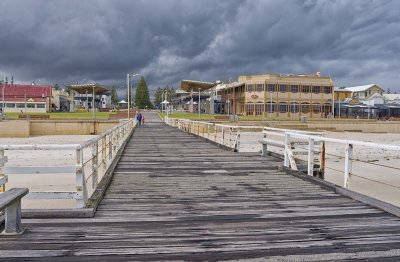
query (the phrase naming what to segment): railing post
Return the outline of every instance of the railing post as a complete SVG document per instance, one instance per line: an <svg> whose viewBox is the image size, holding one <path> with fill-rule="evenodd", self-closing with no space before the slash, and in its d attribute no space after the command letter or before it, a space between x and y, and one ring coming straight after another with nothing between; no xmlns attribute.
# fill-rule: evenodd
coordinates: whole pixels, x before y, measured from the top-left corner
<svg viewBox="0 0 400 262"><path fill-rule="evenodd" d="M104 169L106 169L106 165L107 159L106 160L107 152L106 154L107 147L106 138L106 134L102 139L102 161Z"/></svg>
<svg viewBox="0 0 400 262"><path fill-rule="evenodd" d="M262 145L262 156L266 156L268 155L267 150L267 145L268 144L264 143ZM266 132L265 134L264 132L263 138L264 142L266 140L267 136Z"/></svg>
<svg viewBox="0 0 400 262"><path fill-rule="evenodd" d="M309 137L308 140L308 170L307 174L311 176L313 175L314 165L314 139L313 139Z"/></svg>
<svg viewBox="0 0 400 262"><path fill-rule="evenodd" d="M217 128L216 124L213 124L214 130L214 142L218 141L217 140Z"/></svg>
<svg viewBox="0 0 400 262"><path fill-rule="evenodd" d="M323 141L322 144L321 149L321 153L320 170L319 178L324 179L325 173L325 149L326 151L325 146L325 141Z"/></svg>
<svg viewBox="0 0 400 262"><path fill-rule="evenodd" d="M353 145L348 143L346 143L345 158L345 163L344 182L344 186L346 189L350 189L350 179L352 171L352 165L353 149Z"/></svg>
<svg viewBox="0 0 400 262"><path fill-rule="evenodd" d="M236 152L239 152L240 146L240 128L238 128L237 131L237 136L235 146L236 144Z"/></svg>
<svg viewBox="0 0 400 262"><path fill-rule="evenodd" d="M222 144L225 145L225 140L224 127L221 127L222 139Z"/></svg>
<svg viewBox="0 0 400 262"><path fill-rule="evenodd" d="M95 189L97 185L98 181L98 142L94 142L92 146L92 188Z"/></svg>
<svg viewBox="0 0 400 262"><path fill-rule="evenodd" d="M285 167L289 167L290 163L289 165L289 159L288 150L290 147L291 146L290 141L290 135L287 133L285 133L285 140L284 157L284 165Z"/></svg>
<svg viewBox="0 0 400 262"><path fill-rule="evenodd" d="M5 176L4 169L4 165L7 161L7 157L4 154L4 149L1 148L0 151L0 178L4 177ZM0 192L5 192L5 184L1 184L3 185L0 185Z"/></svg>
<svg viewBox="0 0 400 262"><path fill-rule="evenodd" d="M78 198L76 202L76 207L79 208L83 208L88 198L88 196L85 179L84 173L83 158L83 149L79 146L76 151L76 189L78 197Z"/></svg>
<svg viewBox="0 0 400 262"><path fill-rule="evenodd" d="M109 135L109 159L112 160L113 150L113 146L112 141L113 143L112 139L113 141L113 136L112 131Z"/></svg>
<svg viewBox="0 0 400 262"><path fill-rule="evenodd" d="M113 152L116 153L117 149L117 145L116 134L113 134L116 132L114 131L110 133L112 133L113 141L112 139L113 147Z"/></svg>
<svg viewBox="0 0 400 262"><path fill-rule="evenodd" d="M232 127L230 127L229 130L229 145L230 149L232 146L232 135L233 131L232 133Z"/></svg>

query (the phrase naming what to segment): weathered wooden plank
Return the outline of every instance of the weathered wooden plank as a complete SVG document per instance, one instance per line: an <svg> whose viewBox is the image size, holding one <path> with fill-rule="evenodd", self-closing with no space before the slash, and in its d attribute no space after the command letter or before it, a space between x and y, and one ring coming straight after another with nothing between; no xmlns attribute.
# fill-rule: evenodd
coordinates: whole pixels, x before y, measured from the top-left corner
<svg viewBox="0 0 400 262"><path fill-rule="evenodd" d="M269 157L226 151L211 143L158 122L150 115L145 115L146 119L155 122L138 128L127 145L114 173L114 177L94 218L82 219L28 219L22 220L28 230L26 234L17 238L0 239L0 257L6 260L31 259L55 261L62 260L74 261L113 260L232 260L252 258L262 260L273 259L294 261L367 259L371 257L376 260L385 259L397 260L400 255L400 222L398 218L364 204L323 189L319 186L286 174L276 168L282 161Z"/></svg>

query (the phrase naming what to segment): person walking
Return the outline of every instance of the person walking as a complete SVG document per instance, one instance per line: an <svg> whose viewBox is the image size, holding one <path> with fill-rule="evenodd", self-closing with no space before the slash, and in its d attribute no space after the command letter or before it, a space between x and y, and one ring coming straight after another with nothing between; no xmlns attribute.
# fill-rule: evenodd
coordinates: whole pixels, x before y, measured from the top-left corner
<svg viewBox="0 0 400 262"><path fill-rule="evenodd" d="M144 115L142 115L141 124L144 125L145 121Z"/></svg>
<svg viewBox="0 0 400 262"><path fill-rule="evenodd" d="M137 115L137 122L140 127L142 124L142 114L139 112Z"/></svg>

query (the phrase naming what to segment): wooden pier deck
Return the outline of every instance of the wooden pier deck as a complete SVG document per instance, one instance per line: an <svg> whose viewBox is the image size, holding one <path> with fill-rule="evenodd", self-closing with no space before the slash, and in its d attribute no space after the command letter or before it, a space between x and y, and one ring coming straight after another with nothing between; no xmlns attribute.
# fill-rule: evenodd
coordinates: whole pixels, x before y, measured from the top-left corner
<svg viewBox="0 0 400 262"><path fill-rule="evenodd" d="M258 261L337 261L360 260L399 261L400 257L400 219L382 211L324 189L317 185L287 174L277 169L281 162L273 158L227 151L210 142L165 125L156 119L155 114L146 114L146 125L138 127L125 149L115 171L113 180L94 218L84 219L24 219L23 223L27 230L22 236L0 236L0 260L75 261L143 261L158 260L208 261L248 259Z"/></svg>

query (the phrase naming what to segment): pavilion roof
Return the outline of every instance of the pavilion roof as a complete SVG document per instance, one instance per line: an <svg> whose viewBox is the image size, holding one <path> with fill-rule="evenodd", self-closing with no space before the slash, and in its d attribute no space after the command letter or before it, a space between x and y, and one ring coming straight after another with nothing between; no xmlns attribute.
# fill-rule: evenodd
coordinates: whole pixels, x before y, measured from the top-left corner
<svg viewBox="0 0 400 262"><path fill-rule="evenodd" d="M196 91L201 90L199 91L204 91L209 89L215 86L217 84L209 82L205 82L189 80L181 80L180 85L180 89L185 91L187 92L191 92L191 90Z"/></svg>
<svg viewBox="0 0 400 262"><path fill-rule="evenodd" d="M97 94L101 94L110 91L110 90L105 87L95 83L96 84L83 84L67 85L73 90L80 94L84 94L89 93L89 94L93 93L93 88L96 95Z"/></svg>

